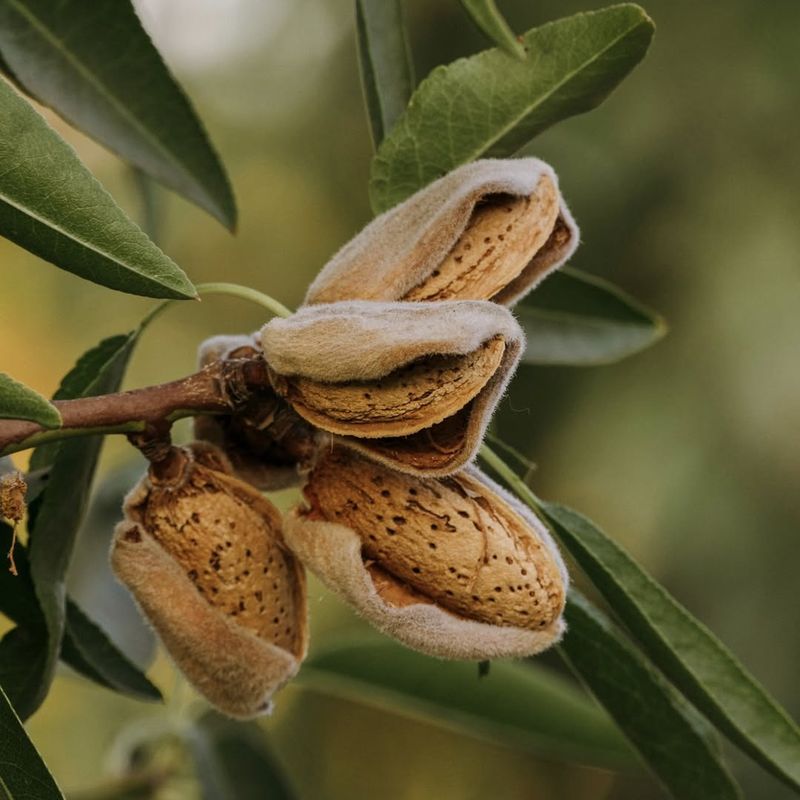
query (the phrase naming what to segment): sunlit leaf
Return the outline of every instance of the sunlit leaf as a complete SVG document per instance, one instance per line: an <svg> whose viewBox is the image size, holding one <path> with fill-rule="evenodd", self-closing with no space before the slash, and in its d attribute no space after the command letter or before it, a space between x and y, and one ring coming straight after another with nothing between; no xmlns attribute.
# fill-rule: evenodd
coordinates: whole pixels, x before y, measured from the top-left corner
<svg viewBox="0 0 800 800"><path fill-rule="evenodd" d="M311 657L303 668L298 679L301 685L446 727L458 732L532 751L550 757L614 768L630 763L629 750L609 720L594 704L564 680L532 664L493 661L488 675L479 678L475 663L436 661L390 642L373 638L356 640L327 648Z"/></svg>
<svg viewBox="0 0 800 800"><path fill-rule="evenodd" d="M36 98L118 154L210 212L231 229L236 224L236 210L228 179L191 104L170 73L128 0L59 0L0 0L0 52L17 80Z"/></svg>
<svg viewBox="0 0 800 800"><path fill-rule="evenodd" d="M497 8L494 0L461 0L462 5L476 24L488 38L511 55L519 59L526 58L525 49Z"/></svg>
<svg viewBox="0 0 800 800"><path fill-rule="evenodd" d="M603 614L578 593L572 593L565 612L569 631L559 648L575 672L615 720L655 775L676 800L733 800L740 796L738 789L719 759L717 751L706 735L705 723L692 707L629 642L622 637Z"/></svg>
<svg viewBox="0 0 800 800"><path fill-rule="evenodd" d="M127 216L81 163L72 149L51 129L40 115L4 81L0 81L0 234L59 267L96 283L128 293L167 298L191 298L195 296L194 288L182 270L157 247Z"/></svg>
<svg viewBox="0 0 800 800"><path fill-rule="evenodd" d="M63 800L63 795L57 786L46 766L27 735L23 726L0 687L0 800Z"/></svg>
<svg viewBox="0 0 800 800"><path fill-rule="evenodd" d="M414 87L414 80L403 15L401 0L356 0L356 21L358 37L358 49L363 88L369 117L373 141L377 147L405 109Z"/></svg>
<svg viewBox="0 0 800 800"><path fill-rule="evenodd" d="M526 333L527 343L522 363L536 364L584 366L614 362L652 345L666 333L666 325L662 318L610 283L574 269L565 268L550 276L515 309L515 314Z"/></svg>
<svg viewBox="0 0 800 800"><path fill-rule="evenodd" d="M641 8L628 4L568 17L529 31L522 37L528 56L521 62L494 48L437 68L417 87L405 112L380 147L372 163L370 193L374 211L384 211L457 166L484 156L505 157L515 153L536 135L560 120L593 109L608 95L645 55L653 34L653 23Z"/></svg>
<svg viewBox="0 0 800 800"><path fill-rule="evenodd" d="M649 656L687 697L730 739L768 770L795 788L800 790L800 728L715 636L682 606L620 547L588 520L574 511L554 504L542 506L562 542L602 594L613 610L637 638Z"/></svg>
<svg viewBox="0 0 800 800"><path fill-rule="evenodd" d="M61 423L61 418L57 409L45 398L37 392L12 378L5 373L0 372L0 418L29 420L37 423L47 428L58 428Z"/></svg>

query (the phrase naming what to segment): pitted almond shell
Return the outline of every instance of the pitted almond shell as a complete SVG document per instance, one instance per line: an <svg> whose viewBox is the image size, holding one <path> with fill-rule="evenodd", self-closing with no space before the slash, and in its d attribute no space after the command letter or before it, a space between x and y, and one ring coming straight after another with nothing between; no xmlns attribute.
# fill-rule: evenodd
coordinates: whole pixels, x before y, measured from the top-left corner
<svg viewBox="0 0 800 800"><path fill-rule="evenodd" d="M459 299L488 300L494 298L521 275L523 271L548 243L559 216L559 195L557 186L550 175L542 174L532 195L519 197L511 195L491 195L475 206L466 228L445 258L429 276L405 295L404 300L433 301Z"/></svg>
<svg viewBox="0 0 800 800"><path fill-rule="evenodd" d="M567 578L561 559L545 528L531 515L526 515L475 469L446 479L417 479L388 470L346 451L337 450L323 458L311 475L306 492L309 508L298 509L286 518L286 538L296 555L333 590L341 594L375 626L414 648L439 657L477 659L534 654L556 642L564 631L562 616Z"/></svg>
<svg viewBox="0 0 800 800"><path fill-rule="evenodd" d="M298 414L322 430L343 438L349 446L410 474L446 475L465 465L475 454L494 408L518 362L524 342L523 332L508 310L489 301L443 301L438 303L353 301L304 308L288 319L274 319L262 329L262 347L273 374L273 384Z"/></svg>
<svg viewBox="0 0 800 800"><path fill-rule="evenodd" d="M491 299L498 303L513 304L551 271L565 262L578 245L579 231L559 192L557 176L549 165L535 158L485 159L463 165L412 195L406 200L375 219L333 256L310 286L304 302L310 305L354 299L381 301L401 300ZM566 235L567 245L560 236L558 248L552 235L557 227Z"/></svg>
<svg viewBox="0 0 800 800"><path fill-rule="evenodd" d="M269 695L296 670L307 649L305 580L302 568L283 543L280 516L275 507L249 486L230 475L226 458L210 445L196 444L180 451L169 474L146 476L125 500L125 521L118 526L111 562L118 577L129 587L179 667L206 697L220 709L237 717L263 713ZM236 654L247 653L250 661L236 662Z"/></svg>
<svg viewBox="0 0 800 800"><path fill-rule="evenodd" d="M311 423L332 433L368 438L403 437L433 426L452 416L470 402L485 386L500 367L505 349L503 337L495 336L474 351L463 355L434 355L419 359L396 370L381 379L340 383L324 382L302 377L278 378L275 383L276 390L284 396L298 414Z"/></svg>

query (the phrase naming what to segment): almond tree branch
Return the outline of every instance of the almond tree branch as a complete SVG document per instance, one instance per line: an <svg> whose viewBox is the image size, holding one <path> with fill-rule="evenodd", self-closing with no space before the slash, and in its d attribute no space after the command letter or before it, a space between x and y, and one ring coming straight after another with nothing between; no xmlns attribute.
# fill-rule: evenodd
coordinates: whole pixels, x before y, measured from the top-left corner
<svg viewBox="0 0 800 800"><path fill-rule="evenodd" d="M187 416L230 413L238 408L256 391L270 389L267 365L261 357L216 361L193 375L168 383L125 392L54 402L63 419L62 427L52 430L28 421L0 419L0 456L63 439L91 434L130 433L144 430L146 426L162 422L171 422Z"/></svg>

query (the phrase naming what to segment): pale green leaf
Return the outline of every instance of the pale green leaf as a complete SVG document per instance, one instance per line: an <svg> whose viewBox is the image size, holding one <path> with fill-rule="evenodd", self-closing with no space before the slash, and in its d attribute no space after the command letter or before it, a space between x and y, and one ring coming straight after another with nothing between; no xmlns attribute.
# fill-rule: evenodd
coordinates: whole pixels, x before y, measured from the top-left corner
<svg viewBox="0 0 800 800"><path fill-rule="evenodd" d="M465 734L528 750L552 758L575 760L608 768L620 767L630 763L630 753L610 721L592 702L558 676L532 664L494 661L487 676L480 678L475 663L434 660L390 642L369 637L341 643L318 652L307 661L298 678L299 684L327 693L426 721Z"/></svg>
<svg viewBox="0 0 800 800"><path fill-rule="evenodd" d="M385 211L421 188L460 165L484 156L505 157L515 153L536 135L560 120L589 110L600 104L645 55L653 34L653 23L641 8L628 4L568 17L529 31L522 37L528 56L524 61L513 60L497 48L438 67L417 87L405 112L380 147L372 163L370 193L374 211Z"/></svg>
<svg viewBox="0 0 800 800"><path fill-rule="evenodd" d="M663 319L617 287L608 282L575 269L564 268L549 277L515 308L515 314L526 333L527 343L522 362L530 364L583 366L612 363L650 346L663 337L667 329Z"/></svg>
<svg viewBox="0 0 800 800"><path fill-rule="evenodd" d="M61 424L61 417L57 409L45 398L34 390L15 380L5 373L0 372L0 418L29 420L37 423L47 428L58 428Z"/></svg>
<svg viewBox="0 0 800 800"><path fill-rule="evenodd" d="M17 81L40 101L53 108L66 119L138 167L210 212L231 229L235 226L236 209L228 179L189 100L174 79L141 24L129 0L59 0L0 0L0 52Z"/></svg>
<svg viewBox="0 0 800 800"><path fill-rule="evenodd" d="M405 109L414 87L413 69L407 39L401 0L356 0L356 16L359 62L373 141L376 148L391 129Z"/></svg>
<svg viewBox="0 0 800 800"><path fill-rule="evenodd" d="M194 288L182 270L157 247L127 216L81 163L72 149L51 129L40 115L4 81L0 78L0 234L59 267L96 283L128 293L167 298L191 298L195 296Z"/></svg>
<svg viewBox="0 0 800 800"><path fill-rule="evenodd" d="M519 59L524 60L526 56L525 49L497 8L494 0L461 0L462 5L476 24L488 38L511 55Z"/></svg>

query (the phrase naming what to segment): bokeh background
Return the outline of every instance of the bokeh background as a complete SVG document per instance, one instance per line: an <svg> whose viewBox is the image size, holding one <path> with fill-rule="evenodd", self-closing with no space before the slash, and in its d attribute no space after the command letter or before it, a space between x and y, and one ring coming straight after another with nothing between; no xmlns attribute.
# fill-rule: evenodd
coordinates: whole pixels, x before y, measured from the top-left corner
<svg viewBox="0 0 800 800"><path fill-rule="evenodd" d="M659 29L649 57L599 110L560 124L537 139L528 150L553 163L584 235L574 265L620 284L667 317L671 334L653 349L613 366L587 369L524 368L502 405L498 432L537 463L536 492L579 508L616 537L729 646L795 716L799 715L800 608L796 578L800 563L800 161L796 155L800 109L799 4L793 0L727 0L723 3L646 0ZM348 0L149 0L138 4L145 24L195 103L231 174L240 209L239 233L233 238L212 219L171 194L156 190L159 242L196 282L222 280L252 285L293 306L324 261L370 218L366 189L371 149L358 78L351 5ZM290 688L281 695L278 714L262 724L303 798L431 798L617 798L658 796L648 781L552 763L354 703ZM1 368L48 395L80 353L105 336L131 329L153 304L80 281L0 239L4 289L0 296ZM65 673L28 729L66 790L80 793L101 781L130 725L165 713L112 695ZM123 441L109 441L102 461L101 496L72 571L74 592L137 657L145 659L150 645L121 597L110 590L104 552L116 512L116 495L141 468ZM127 388L169 380L193 370L197 344L210 334L251 331L264 322L258 308L230 298L211 297L174 308L153 325L136 353ZM487 46L454 0L409 0L408 19L418 78L436 65ZM134 175L108 152L49 117L130 214L142 218ZM569 13L601 6L590 0L507 0L500 4L517 31ZM311 596L315 631L322 641L358 624L348 612L315 585ZM788 798L788 791L736 756L732 764L751 797ZM172 673L160 657L151 675L169 694Z"/></svg>

